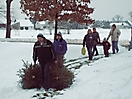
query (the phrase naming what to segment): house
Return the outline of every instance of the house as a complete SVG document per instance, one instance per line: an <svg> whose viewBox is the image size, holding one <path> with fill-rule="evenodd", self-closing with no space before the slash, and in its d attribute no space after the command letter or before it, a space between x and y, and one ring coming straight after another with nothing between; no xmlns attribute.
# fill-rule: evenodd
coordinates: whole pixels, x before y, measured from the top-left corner
<svg viewBox="0 0 132 99"><path fill-rule="evenodd" d="M128 21L125 22L128 23L131 29L132 25L132 22L128 20Z"/></svg>
<svg viewBox="0 0 132 99"><path fill-rule="evenodd" d="M110 23L110 27L111 26L114 24L115 24L117 28L121 29L122 28L129 28L130 27L129 24L126 23L126 22L123 22L119 23Z"/></svg>
<svg viewBox="0 0 132 99"><path fill-rule="evenodd" d="M20 23L20 30L33 30L34 28L34 26L31 21L27 19L28 20L18 20L15 22Z"/></svg>
<svg viewBox="0 0 132 99"><path fill-rule="evenodd" d="M38 20L35 24L35 29L42 30L45 28L45 21L38 22Z"/></svg>
<svg viewBox="0 0 132 99"><path fill-rule="evenodd" d="M6 20L4 18L0 18L0 29L5 29L6 27Z"/></svg>
<svg viewBox="0 0 132 99"><path fill-rule="evenodd" d="M0 23L0 29L2 29L6 28L6 24L2 23Z"/></svg>

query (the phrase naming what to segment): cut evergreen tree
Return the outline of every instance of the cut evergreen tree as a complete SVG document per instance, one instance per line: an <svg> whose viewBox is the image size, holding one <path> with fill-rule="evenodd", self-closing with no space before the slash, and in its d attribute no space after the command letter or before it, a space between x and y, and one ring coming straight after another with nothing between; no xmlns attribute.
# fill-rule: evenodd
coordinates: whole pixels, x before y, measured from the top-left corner
<svg viewBox="0 0 132 99"><path fill-rule="evenodd" d="M41 83L42 83L41 75L40 70L40 66L38 64L34 65L27 63L29 62L25 63L23 60L24 64L24 67L21 69L19 69L18 74L18 75L20 78L20 82L22 86L23 89L27 89L38 88L42 87ZM60 68L59 67L54 65L54 63L52 63L52 65L50 67L50 88L53 88L57 90L62 90L62 89L70 87L70 86L73 82L74 74L68 69L66 67Z"/></svg>

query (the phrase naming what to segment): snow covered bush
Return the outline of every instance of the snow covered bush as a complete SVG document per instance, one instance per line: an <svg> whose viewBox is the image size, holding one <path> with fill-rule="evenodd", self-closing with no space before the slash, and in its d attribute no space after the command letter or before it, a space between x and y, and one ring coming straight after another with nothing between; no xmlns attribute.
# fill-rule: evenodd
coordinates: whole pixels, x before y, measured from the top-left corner
<svg viewBox="0 0 132 99"><path fill-rule="evenodd" d="M20 82L23 89L41 88L42 87L41 82L42 82L40 70L40 66L38 64L34 65L30 64L27 62L25 63L23 60L24 66L24 67L18 70L18 74L17 74L20 78ZM52 65L50 67L50 88L55 88L57 90L62 90L62 89L70 87L70 86L73 82L74 74L68 69L66 67L60 68L57 66L55 66L52 62Z"/></svg>

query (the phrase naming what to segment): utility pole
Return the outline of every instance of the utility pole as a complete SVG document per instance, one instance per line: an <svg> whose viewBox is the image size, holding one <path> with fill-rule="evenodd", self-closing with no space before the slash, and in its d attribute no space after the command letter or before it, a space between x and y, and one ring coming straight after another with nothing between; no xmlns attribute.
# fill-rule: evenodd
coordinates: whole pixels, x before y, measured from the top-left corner
<svg viewBox="0 0 132 99"><path fill-rule="evenodd" d="M132 26L131 28L131 41L132 39Z"/></svg>
<svg viewBox="0 0 132 99"><path fill-rule="evenodd" d="M58 17L58 13L56 11L56 15L55 24L55 30L54 39L56 39L57 32L58 24L58 19L57 21ZM57 0L56 0L56 4L57 4Z"/></svg>
<svg viewBox="0 0 132 99"><path fill-rule="evenodd" d="M132 26L131 28L131 41L129 42L130 44L128 46L128 50L129 52L131 48L132 50Z"/></svg>
<svg viewBox="0 0 132 99"><path fill-rule="evenodd" d="M7 6L7 12L6 16L7 20L6 29L6 38L10 38L11 34L11 23L10 10L11 2L14 0L6 0Z"/></svg>

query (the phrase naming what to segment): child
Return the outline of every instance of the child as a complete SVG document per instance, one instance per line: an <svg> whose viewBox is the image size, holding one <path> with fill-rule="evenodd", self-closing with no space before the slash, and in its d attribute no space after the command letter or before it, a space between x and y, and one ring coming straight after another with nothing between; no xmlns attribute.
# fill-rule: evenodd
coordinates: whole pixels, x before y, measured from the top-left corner
<svg viewBox="0 0 132 99"><path fill-rule="evenodd" d="M101 44L103 45L103 49L104 51L105 57L109 57L109 53L108 50L109 50L111 45L110 44L107 40L108 39L104 38L102 43Z"/></svg>

